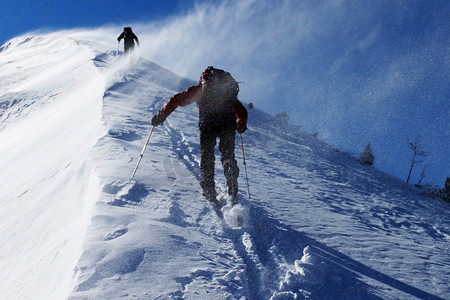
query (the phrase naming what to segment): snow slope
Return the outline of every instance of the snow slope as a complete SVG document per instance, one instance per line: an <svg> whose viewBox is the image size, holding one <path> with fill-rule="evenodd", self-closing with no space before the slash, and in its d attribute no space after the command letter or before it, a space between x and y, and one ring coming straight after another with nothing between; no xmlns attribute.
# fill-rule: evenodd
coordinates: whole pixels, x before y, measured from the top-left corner
<svg viewBox="0 0 450 300"><path fill-rule="evenodd" d="M218 218L211 206L202 198L199 184L199 138L195 105L177 109L162 126L156 127L134 180L129 180L150 129L149 121L170 96L194 83L136 55L125 57L108 47L70 35L63 37L56 33L42 36L18 37L0 48L0 168L1 200L0 299L198 299L445 299L450 297L449 205L422 197L399 181L371 167L367 167L315 138L257 109L249 109L249 130L243 135L250 188L248 196L238 137L236 151L241 170L240 187L245 226L235 227L234 211L224 208L225 220ZM222 170L219 162L216 166L216 179L221 199L226 200Z"/></svg>
<svg viewBox="0 0 450 300"><path fill-rule="evenodd" d="M102 120L102 97L105 85L104 79L91 61L94 56L93 51L87 47L79 47L72 39L49 37L24 37L12 41L8 48L0 53L0 104L1 108L0 139L0 179L1 185L0 238L2 242L0 249L0 299L63 299L72 285L73 267L77 262L95 201L100 195L98 174L94 172L89 156L98 139L106 133Z"/></svg>

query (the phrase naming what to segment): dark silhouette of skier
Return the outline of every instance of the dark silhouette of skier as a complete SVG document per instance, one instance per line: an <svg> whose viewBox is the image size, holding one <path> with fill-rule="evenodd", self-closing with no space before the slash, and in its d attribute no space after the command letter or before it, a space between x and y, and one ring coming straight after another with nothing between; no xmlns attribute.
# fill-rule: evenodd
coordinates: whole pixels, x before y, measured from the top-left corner
<svg viewBox="0 0 450 300"><path fill-rule="evenodd" d="M124 27L124 30L117 39L119 42L119 44L121 40L124 39L124 49L125 53L127 53L133 50L134 50L135 44L134 40L135 41L136 41L139 47L139 42L138 38L133 32L131 28L132 27Z"/></svg>
<svg viewBox="0 0 450 300"><path fill-rule="evenodd" d="M235 136L236 130L241 134L247 129L246 125L247 121L247 110L237 98L239 88L237 83L228 72L211 67L207 67L201 76L198 84L190 87L185 91L172 96L162 110L152 118L152 125L157 126L163 123L168 116L179 106L184 106L196 102L199 108L199 118L201 161L200 165L201 177L200 184L203 190L203 194L206 199L219 205L216 196L214 177L214 169L215 159L214 150L216 143L216 139L219 138L219 149L221 152L221 160L228 187L228 193L233 196L233 201L237 201L238 184L237 179L239 174L239 170L235 157ZM216 74L225 74L231 84L219 84L221 83Z"/></svg>

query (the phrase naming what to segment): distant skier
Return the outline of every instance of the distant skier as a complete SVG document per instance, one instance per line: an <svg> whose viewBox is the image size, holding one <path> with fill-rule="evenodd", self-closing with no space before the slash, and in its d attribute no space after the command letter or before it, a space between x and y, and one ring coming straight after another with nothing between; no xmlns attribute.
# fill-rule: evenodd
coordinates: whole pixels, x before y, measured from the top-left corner
<svg viewBox="0 0 450 300"><path fill-rule="evenodd" d="M134 50L135 44L134 40L135 41L136 41L139 47L139 42L138 38L133 32L131 28L132 27L124 27L124 30L117 39L119 42L119 44L121 40L124 39L124 49L125 53L127 53L133 50Z"/></svg>
<svg viewBox="0 0 450 300"><path fill-rule="evenodd" d="M216 138L219 138L219 148L221 152L221 159L228 188L228 192L233 198L234 203L237 200L239 168L235 159L235 131L242 133L247 129L246 125L247 121L247 110L237 98L239 90L238 84L228 72L210 66L205 70L201 76L198 84L190 87L185 91L172 96L162 110L152 118L152 125L155 126L162 124L169 115L179 106L184 106L196 102L199 108L199 118L201 161L200 165L201 177L200 184L203 190L203 196L208 200L219 205L216 195L214 176L214 167L215 159L214 150L216 143Z"/></svg>

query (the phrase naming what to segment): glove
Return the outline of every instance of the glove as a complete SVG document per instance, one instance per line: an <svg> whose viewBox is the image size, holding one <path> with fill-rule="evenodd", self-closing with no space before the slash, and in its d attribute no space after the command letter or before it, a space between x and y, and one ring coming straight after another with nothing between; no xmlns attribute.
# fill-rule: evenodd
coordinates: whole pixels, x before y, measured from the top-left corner
<svg viewBox="0 0 450 300"><path fill-rule="evenodd" d="M160 115L159 113L155 115L152 118L151 123L153 126L157 126L163 124L164 120Z"/></svg>
<svg viewBox="0 0 450 300"><path fill-rule="evenodd" d="M246 125L244 124L238 124L237 126L237 130L239 134L244 133L247 129Z"/></svg>

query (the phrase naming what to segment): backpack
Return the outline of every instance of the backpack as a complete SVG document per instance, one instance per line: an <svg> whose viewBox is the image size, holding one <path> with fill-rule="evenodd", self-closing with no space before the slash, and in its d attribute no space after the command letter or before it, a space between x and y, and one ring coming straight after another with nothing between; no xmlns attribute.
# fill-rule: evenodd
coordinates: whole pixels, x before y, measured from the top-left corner
<svg viewBox="0 0 450 300"><path fill-rule="evenodd" d="M123 32L124 36L123 37L126 43L127 42L133 42L133 38L134 34L132 31L131 27L124 27L124 31Z"/></svg>
<svg viewBox="0 0 450 300"><path fill-rule="evenodd" d="M233 108L239 92L239 85L237 81L233 78L229 72L209 66L203 73L200 78L203 94L199 104L200 111L213 106L223 106L230 107L232 110Z"/></svg>

